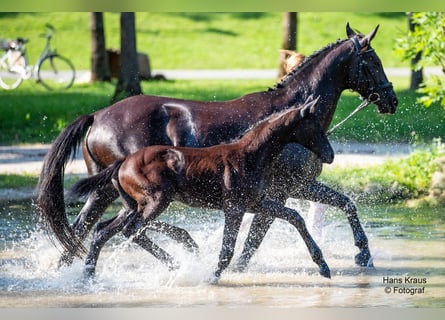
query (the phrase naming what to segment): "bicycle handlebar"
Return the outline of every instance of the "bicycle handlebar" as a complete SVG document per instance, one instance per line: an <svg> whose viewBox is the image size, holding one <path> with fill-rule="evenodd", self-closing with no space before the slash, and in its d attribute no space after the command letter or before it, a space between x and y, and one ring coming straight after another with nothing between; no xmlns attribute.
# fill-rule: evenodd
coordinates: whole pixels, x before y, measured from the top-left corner
<svg viewBox="0 0 445 320"><path fill-rule="evenodd" d="M54 25L53 27L51 24L47 23L45 25L49 30L50 28L50 30L53 34L55 31Z"/></svg>
<svg viewBox="0 0 445 320"><path fill-rule="evenodd" d="M44 34L40 34L40 36L44 38L51 39L54 33L55 33L55 29L51 24L47 23L46 22L45 27L48 28L50 30L49 33Z"/></svg>

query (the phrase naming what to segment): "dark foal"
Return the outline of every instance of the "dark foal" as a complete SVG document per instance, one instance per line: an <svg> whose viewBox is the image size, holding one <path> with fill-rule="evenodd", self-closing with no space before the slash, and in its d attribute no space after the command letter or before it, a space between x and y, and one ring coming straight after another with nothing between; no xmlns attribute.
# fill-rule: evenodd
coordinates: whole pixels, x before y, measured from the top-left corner
<svg viewBox="0 0 445 320"><path fill-rule="evenodd" d="M225 222L222 245L218 266L212 281L216 282L229 264L233 255L236 239L244 214L248 210L286 220L297 228L308 248L313 261L319 266L320 275L330 278L330 270L323 257L321 251L309 233L302 218L297 212L270 198L264 193L268 168L287 143L292 142L299 143L310 149L325 162L329 163L333 161L334 153L318 120L312 113L317 100L306 103L302 108L293 108L274 115L259 123L238 140L232 143L203 148L195 148L164 146L153 146L142 149L124 159L117 161L105 170L94 176L81 180L72 187L71 191L75 196L84 195L112 182L123 200L124 209L114 218L102 224L96 229L86 262L86 273L93 276L101 248L112 236L121 231L127 237L134 236L133 240L153 253L171 267L175 267L175 260L158 247L149 248L154 243L141 243L139 236L147 223L161 214L173 200L179 201L191 206L224 210Z"/></svg>

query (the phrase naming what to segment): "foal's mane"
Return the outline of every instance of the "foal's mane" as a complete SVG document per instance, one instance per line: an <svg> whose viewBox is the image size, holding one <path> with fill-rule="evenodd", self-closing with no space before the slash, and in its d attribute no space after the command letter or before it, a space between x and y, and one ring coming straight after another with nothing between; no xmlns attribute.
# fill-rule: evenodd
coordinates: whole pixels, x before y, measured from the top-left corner
<svg viewBox="0 0 445 320"><path fill-rule="evenodd" d="M284 125L289 121L288 116L283 116L292 112L300 112L305 106L304 104L303 106L293 107L293 108L274 113L262 120L252 126L248 129L238 138L233 141L234 143L242 140L246 140L244 142L254 148L261 144L270 137L275 128L280 127ZM301 120L303 117L301 115Z"/></svg>
<svg viewBox="0 0 445 320"><path fill-rule="evenodd" d="M302 62L295 67L284 77L277 83L276 83L274 87L269 89L269 91L272 91L277 89L282 88L287 84L287 82L313 62L313 61L326 52L339 45L349 40L349 38L347 39L339 39L335 42L327 45L321 49L316 51L309 56L305 58Z"/></svg>

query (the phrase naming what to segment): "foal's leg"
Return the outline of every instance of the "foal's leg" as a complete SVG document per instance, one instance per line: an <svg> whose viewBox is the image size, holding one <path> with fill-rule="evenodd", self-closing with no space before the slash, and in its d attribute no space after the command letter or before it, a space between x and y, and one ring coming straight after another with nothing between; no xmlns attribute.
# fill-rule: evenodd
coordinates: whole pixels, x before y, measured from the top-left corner
<svg viewBox="0 0 445 320"><path fill-rule="evenodd" d="M168 253L156 244L150 239L146 236L145 232L144 221L139 214L133 217L127 221L123 230L123 234L129 239L133 235L132 241L140 246L151 254L157 259L166 265L170 270L174 270L179 268L179 263Z"/></svg>
<svg viewBox="0 0 445 320"><path fill-rule="evenodd" d="M325 204L336 207L344 211L352 229L355 245L361 250L355 257L355 263L360 266L367 267L372 267L373 265L367 237L362 227L357 214L357 209L353 201L348 197L334 190L328 186L315 180L310 186L299 195L305 199Z"/></svg>
<svg viewBox="0 0 445 320"><path fill-rule="evenodd" d="M157 245L146 236L145 231L146 226L158 216L167 208L171 201L170 195L170 191L167 186L165 191L161 191L150 193L138 189L135 193L138 197L144 199L143 204L139 203L139 212L135 216L128 219L122 232L127 237L135 236L131 240L146 250L159 260L168 266L169 270L173 270L179 268L179 263L169 254Z"/></svg>
<svg viewBox="0 0 445 320"><path fill-rule="evenodd" d="M225 221L223 235L222 245L221 250L219 256L219 260L216 272L215 270L213 279L211 279L211 283L216 284L220 278L221 274L228 266L233 256L237 237L242 221L244 213L244 210L240 208L232 208L224 210L225 216Z"/></svg>
<svg viewBox="0 0 445 320"><path fill-rule="evenodd" d="M94 276L98 258L101 250L104 244L113 236L123 229L124 225L128 218L131 211L122 209L118 216L99 224L98 225L93 235L93 239L90 246L90 249L85 262L85 275L90 278Z"/></svg>
<svg viewBox="0 0 445 320"><path fill-rule="evenodd" d="M319 266L319 271L321 275L325 277L330 278L330 271L328 266L323 257L321 250L313 239L306 227L304 220L298 213L298 212L285 206L282 204L267 197L264 197L259 204L258 213L269 214L277 218L279 218L289 222L298 230L304 241L309 251L313 261Z"/></svg>
<svg viewBox="0 0 445 320"><path fill-rule="evenodd" d="M265 237L267 232L271 226L275 218L271 216L262 214L255 214L251 223L247 237L244 244L243 250L241 254L236 263L235 270L241 272L245 271L250 260L259 247Z"/></svg>
<svg viewBox="0 0 445 320"><path fill-rule="evenodd" d="M150 220L147 224L147 229L148 229L162 233L177 241L178 242L183 244L184 248L190 252L194 253L198 253L199 249L198 245L186 230L166 223L161 221L155 220Z"/></svg>

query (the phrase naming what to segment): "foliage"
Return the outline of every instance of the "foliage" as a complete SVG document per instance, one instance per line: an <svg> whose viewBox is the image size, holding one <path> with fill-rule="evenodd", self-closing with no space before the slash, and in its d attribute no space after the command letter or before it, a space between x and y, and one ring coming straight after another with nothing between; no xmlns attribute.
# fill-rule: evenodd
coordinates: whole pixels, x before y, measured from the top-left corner
<svg viewBox="0 0 445 320"><path fill-rule="evenodd" d="M423 12L412 14L412 21L414 24L414 30L408 32L405 36L398 38L396 42L395 53L402 57L402 59L407 60L413 59L420 53L420 60L413 66L414 70L419 70L428 66L440 66L445 74L445 12ZM423 95L417 99L424 106L429 107L435 102L439 102L444 109L445 107L445 91L444 74L440 76L434 75L426 79L417 91Z"/></svg>
<svg viewBox="0 0 445 320"><path fill-rule="evenodd" d="M434 160L439 158L445 156L445 146L441 143L440 139L436 139L429 147L418 149L406 157L399 160L388 160L383 164L370 167L345 168L333 169L325 168L322 174L321 179L330 185L335 186L350 194L354 198L358 201L367 203L372 202L380 202L384 203L394 201L418 198L427 195L431 184L433 173L438 169L438 163Z"/></svg>

